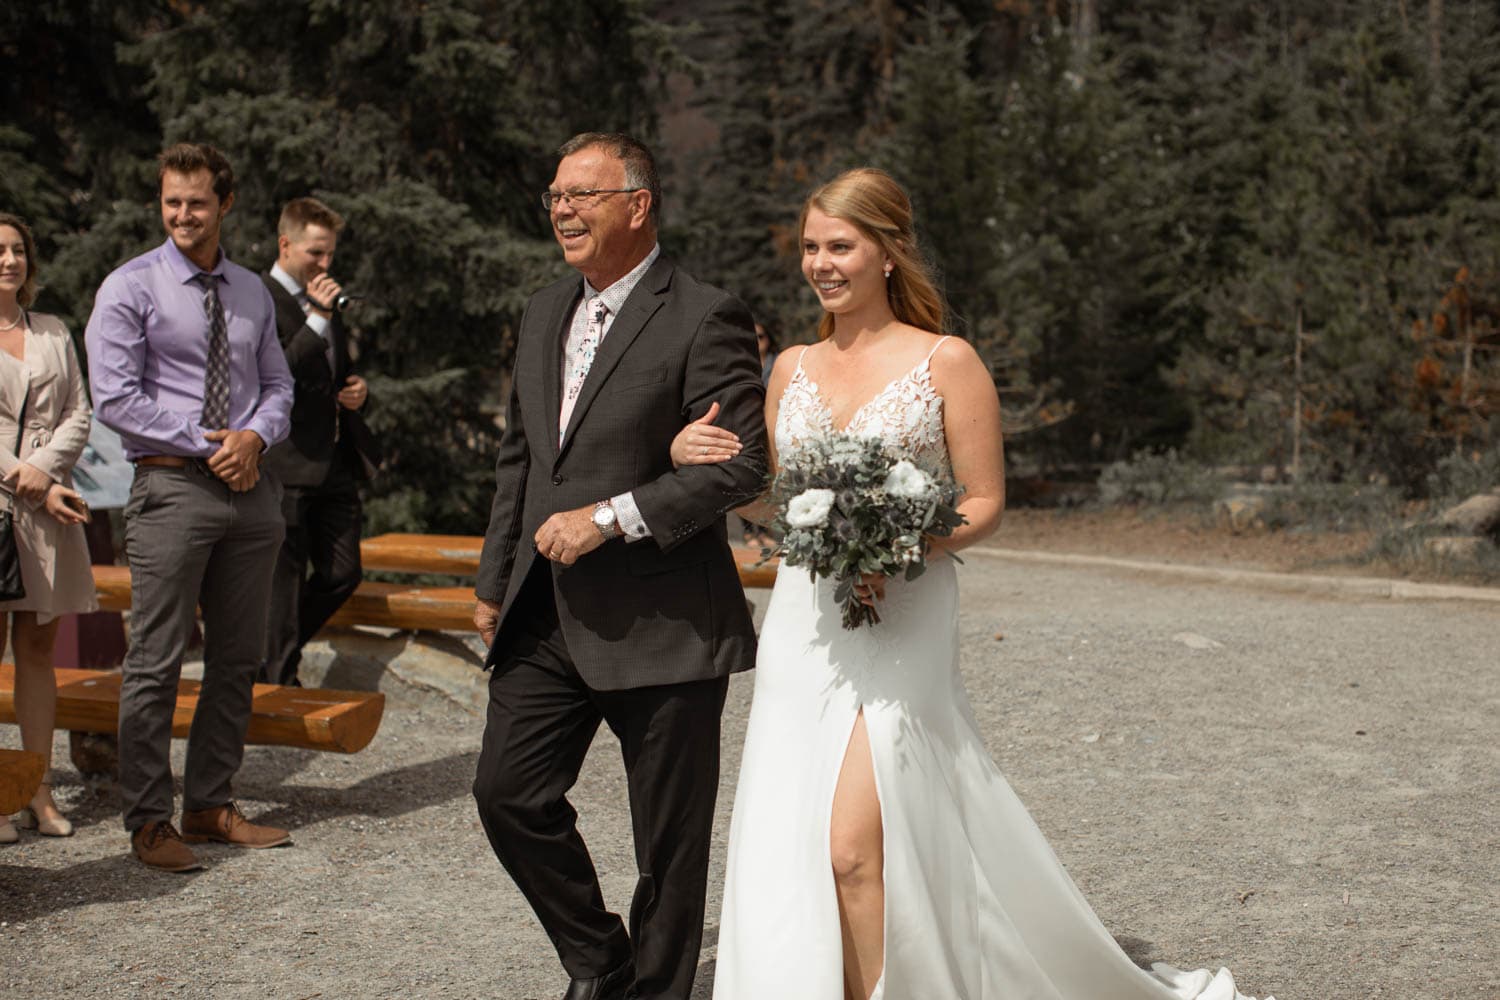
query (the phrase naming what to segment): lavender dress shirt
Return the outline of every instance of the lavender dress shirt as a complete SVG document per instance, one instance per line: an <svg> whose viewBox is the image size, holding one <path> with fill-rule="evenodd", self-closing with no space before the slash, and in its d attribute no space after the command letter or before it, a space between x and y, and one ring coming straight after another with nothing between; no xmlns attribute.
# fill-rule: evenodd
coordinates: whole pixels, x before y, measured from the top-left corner
<svg viewBox="0 0 1500 1000"><path fill-rule="evenodd" d="M199 270L169 239L159 247L129 261L111 273L100 286L85 334L95 418L121 435L128 460L153 454L209 458L221 446L204 436L211 429L200 426L209 336L201 289L191 282ZM220 276L219 294L227 320L230 356L229 430L254 430L269 447L287 436L294 383L277 337L272 298L257 274L231 262L222 252L213 273Z"/></svg>

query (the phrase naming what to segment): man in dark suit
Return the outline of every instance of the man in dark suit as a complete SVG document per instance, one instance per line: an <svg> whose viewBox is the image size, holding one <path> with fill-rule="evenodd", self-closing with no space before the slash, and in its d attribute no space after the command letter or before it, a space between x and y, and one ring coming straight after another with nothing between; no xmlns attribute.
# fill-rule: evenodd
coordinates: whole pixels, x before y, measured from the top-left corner
<svg viewBox="0 0 1500 1000"><path fill-rule="evenodd" d="M586 132L563 145L555 178L542 199L567 262L582 275L559 280L531 297L519 331L513 383L496 469L497 488L476 583L476 625L490 646L490 701L473 794L494 851L535 910L572 980L564 1000L688 1000L701 942L711 825L718 781L719 723L729 674L753 666L756 639L724 528L724 513L760 490L766 465L763 395L751 316L736 298L696 280L661 256L656 240L660 193L651 153L629 136ZM566 797L602 719L621 740L639 875L627 927L604 906L595 870ZM745 446L733 461L673 469L668 447L679 430L718 402L718 425L733 429Z"/></svg>
<svg viewBox="0 0 1500 1000"><path fill-rule="evenodd" d="M379 460L360 412L369 394L364 379L351 373L346 334L338 304L344 290L328 273L344 223L339 215L314 197L294 199L283 208L278 226L278 260L262 278L274 301L278 335L295 382L290 435L267 453L265 464L283 482L286 533L276 566L266 652L259 679L271 683L296 686L302 649L353 592L361 580L360 541L363 516L358 488Z"/></svg>

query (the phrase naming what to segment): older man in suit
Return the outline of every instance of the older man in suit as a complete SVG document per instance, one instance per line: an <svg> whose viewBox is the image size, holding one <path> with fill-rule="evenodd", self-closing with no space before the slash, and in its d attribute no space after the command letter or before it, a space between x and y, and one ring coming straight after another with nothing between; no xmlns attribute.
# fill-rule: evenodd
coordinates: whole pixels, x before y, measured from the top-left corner
<svg viewBox="0 0 1500 1000"><path fill-rule="evenodd" d="M278 476L285 490L281 506L287 530L277 562L265 657L259 679L269 683L297 686L302 649L357 588L362 574L359 545L362 531L362 509L358 486L378 462L378 453L361 415L369 394L364 378L351 373L347 336L338 302L344 290L329 272L345 220L317 198L302 197L285 204L278 223L278 260L262 277L275 305L277 334L296 384L288 439L268 451L264 464Z"/></svg>
<svg viewBox="0 0 1500 1000"><path fill-rule="evenodd" d="M725 532L725 512L760 490L766 464L762 385L751 316L737 299L690 276L661 255L657 242L659 184L650 151L629 136L586 132L563 145L554 181L542 198L566 261L581 275L561 279L532 296L521 324L507 420L496 466L497 487L476 585L476 625L490 646L490 702L474 792L492 847L536 912L572 980L564 1000L688 1000L701 942L711 825L719 774L719 722L729 674L753 666L756 639ZM595 870L566 797L601 720L619 737L625 766L639 875L627 927L604 906ZM718 402L718 423L738 434L744 449L730 462L674 469L668 451L674 435Z"/></svg>

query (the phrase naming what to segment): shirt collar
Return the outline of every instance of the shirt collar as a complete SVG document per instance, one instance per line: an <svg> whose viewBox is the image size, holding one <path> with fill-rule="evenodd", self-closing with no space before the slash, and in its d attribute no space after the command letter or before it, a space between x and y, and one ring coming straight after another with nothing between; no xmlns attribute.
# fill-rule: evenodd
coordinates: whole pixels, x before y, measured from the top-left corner
<svg viewBox="0 0 1500 1000"><path fill-rule="evenodd" d="M278 262L271 266L270 275L295 298L305 293L303 287L288 273L280 267Z"/></svg>
<svg viewBox="0 0 1500 1000"><path fill-rule="evenodd" d="M180 251L169 236L161 248L161 253L168 266L181 283L185 284L193 280L200 273L200 268ZM217 262L209 273L217 275L222 282L228 282L229 276L225 265L228 260L227 254L221 245Z"/></svg>
<svg viewBox="0 0 1500 1000"><path fill-rule="evenodd" d="M603 300L611 315L617 315L628 297L644 276L646 272L661 254L659 244L653 244L652 249L640 263L624 276L601 291L594 290L585 278L583 284L585 300L597 296Z"/></svg>

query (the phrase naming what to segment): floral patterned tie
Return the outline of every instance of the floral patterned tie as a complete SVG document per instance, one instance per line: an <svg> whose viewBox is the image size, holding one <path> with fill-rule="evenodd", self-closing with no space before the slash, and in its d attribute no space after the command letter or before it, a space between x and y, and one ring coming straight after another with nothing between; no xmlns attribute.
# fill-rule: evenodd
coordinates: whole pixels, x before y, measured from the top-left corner
<svg viewBox="0 0 1500 1000"><path fill-rule="evenodd" d="M595 357L604 333L604 321L608 313L608 308L601 297L596 297L588 301L588 322L583 336L569 348L565 360L563 380L563 394L559 418L559 445L561 445L569 420Z"/></svg>

